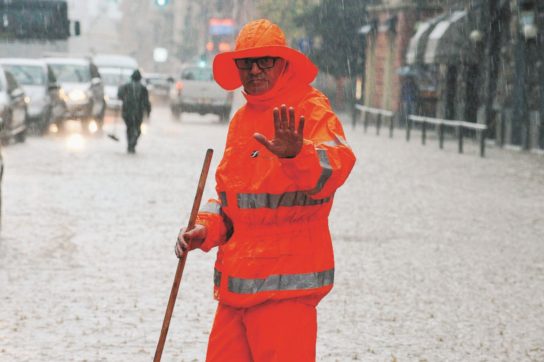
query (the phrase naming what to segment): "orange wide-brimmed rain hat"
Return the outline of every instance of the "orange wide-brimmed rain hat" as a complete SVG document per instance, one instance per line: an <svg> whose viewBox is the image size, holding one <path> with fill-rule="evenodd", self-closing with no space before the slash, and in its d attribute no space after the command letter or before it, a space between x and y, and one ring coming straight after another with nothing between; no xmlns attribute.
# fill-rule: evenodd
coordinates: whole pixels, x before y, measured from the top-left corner
<svg viewBox="0 0 544 362"><path fill-rule="evenodd" d="M234 59L241 58L262 57L267 56L284 58L288 63L295 80L308 84L312 82L317 75L318 71L317 67L312 63L310 59L300 52L287 46L284 34L280 27L265 19L259 19L246 24L241 30L237 38L234 51L221 53L215 56L213 63L213 72L215 81L223 88L229 90L234 90L242 85Z"/></svg>

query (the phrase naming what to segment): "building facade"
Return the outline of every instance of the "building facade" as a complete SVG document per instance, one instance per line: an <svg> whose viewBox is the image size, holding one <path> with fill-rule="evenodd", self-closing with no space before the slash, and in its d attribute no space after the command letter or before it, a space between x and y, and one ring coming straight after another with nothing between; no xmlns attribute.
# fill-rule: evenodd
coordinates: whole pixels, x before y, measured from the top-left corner
<svg viewBox="0 0 544 362"><path fill-rule="evenodd" d="M385 0L368 8L371 21L361 29L366 48L364 86L361 103L373 107L388 109L397 112L401 123L409 113L441 118L461 120L487 124L489 136L495 138L498 144L518 145L525 149L544 147L544 2L535 0L491 0L447 2L443 1L407 1Z"/></svg>

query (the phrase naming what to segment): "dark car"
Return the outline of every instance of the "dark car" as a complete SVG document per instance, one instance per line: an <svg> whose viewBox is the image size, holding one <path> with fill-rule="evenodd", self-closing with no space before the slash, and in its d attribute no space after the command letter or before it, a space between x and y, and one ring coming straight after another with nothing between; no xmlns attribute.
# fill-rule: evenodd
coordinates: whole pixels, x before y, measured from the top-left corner
<svg viewBox="0 0 544 362"><path fill-rule="evenodd" d="M97 67L90 59L83 57L79 58L43 58L51 67L57 80L65 93L64 96L67 108L65 117L68 119L74 119L82 121L86 127L90 122L95 121L100 128L103 123L106 106L103 83Z"/></svg>
<svg viewBox="0 0 544 362"><path fill-rule="evenodd" d="M38 59L6 58L0 60L0 65L12 74L23 88L28 101L27 108L27 124L42 133L46 132L51 124L56 124L59 128L63 121L66 110L66 103L62 97L60 87L50 66L45 61Z"/></svg>
<svg viewBox="0 0 544 362"><path fill-rule="evenodd" d="M24 142L26 138L27 126L26 127L27 107L25 100L25 94L23 89L18 83L13 75L0 66L0 138L2 142L6 142L13 138L19 142Z"/></svg>

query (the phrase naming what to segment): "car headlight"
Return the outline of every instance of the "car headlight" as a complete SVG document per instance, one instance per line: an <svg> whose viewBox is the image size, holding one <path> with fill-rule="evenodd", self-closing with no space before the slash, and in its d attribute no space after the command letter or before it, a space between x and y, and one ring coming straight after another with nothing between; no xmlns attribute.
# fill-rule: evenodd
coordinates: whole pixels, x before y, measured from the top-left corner
<svg viewBox="0 0 544 362"><path fill-rule="evenodd" d="M77 89L69 92L68 97L71 101L80 102L78 101L83 101L87 99L87 96L85 92L81 90Z"/></svg>
<svg viewBox="0 0 544 362"><path fill-rule="evenodd" d="M58 92L59 92L58 94L60 98L66 102L67 100L68 102L68 97L64 89L62 88L60 88Z"/></svg>
<svg viewBox="0 0 544 362"><path fill-rule="evenodd" d="M25 96L24 98L24 102L27 104L29 104L31 102L31 98L29 96Z"/></svg>

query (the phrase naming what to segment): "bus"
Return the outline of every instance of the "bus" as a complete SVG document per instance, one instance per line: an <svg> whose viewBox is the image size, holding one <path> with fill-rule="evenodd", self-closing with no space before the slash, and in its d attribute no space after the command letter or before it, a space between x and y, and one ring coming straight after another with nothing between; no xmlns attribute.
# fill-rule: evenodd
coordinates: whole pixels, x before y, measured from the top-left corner
<svg viewBox="0 0 544 362"><path fill-rule="evenodd" d="M68 16L68 5L66 0L0 0L0 56L21 57L40 57L46 52L64 53L68 52L68 39L71 34L71 23ZM79 35L79 22L74 22L74 35Z"/></svg>

